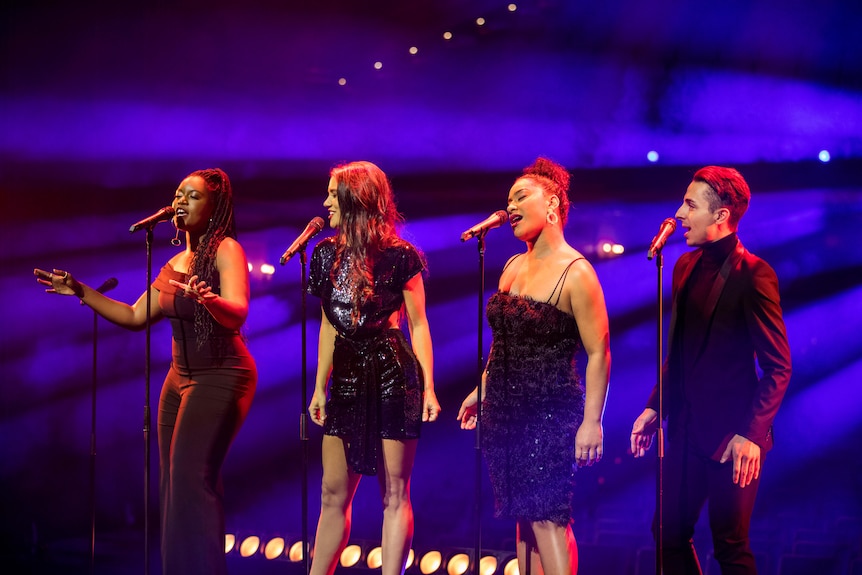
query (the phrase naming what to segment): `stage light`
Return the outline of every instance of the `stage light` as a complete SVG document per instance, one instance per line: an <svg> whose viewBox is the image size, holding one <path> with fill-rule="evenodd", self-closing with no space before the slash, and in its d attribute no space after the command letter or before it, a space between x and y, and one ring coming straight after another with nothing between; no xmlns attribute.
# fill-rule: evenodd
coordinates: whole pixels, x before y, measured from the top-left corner
<svg viewBox="0 0 862 575"><path fill-rule="evenodd" d="M249 557L257 553L260 547L260 537L253 535L245 538L241 543L239 549L240 555L243 557Z"/></svg>
<svg viewBox="0 0 862 575"><path fill-rule="evenodd" d="M260 269L261 273L264 275L268 276L272 276L275 272L275 267L271 264L261 264Z"/></svg>
<svg viewBox="0 0 862 575"><path fill-rule="evenodd" d="M448 32L444 32L443 37L446 40L451 40L453 36L453 35L451 32L447 31Z"/></svg>
<svg viewBox="0 0 862 575"><path fill-rule="evenodd" d="M382 548L379 546L375 546L369 551L367 556L366 563L367 567L371 569L376 569L382 567Z"/></svg>
<svg viewBox="0 0 862 575"><path fill-rule="evenodd" d="M507 8L510 12L514 12L518 9L517 8L516 4L512 3L510 3Z"/></svg>
<svg viewBox="0 0 862 575"><path fill-rule="evenodd" d="M442 555L440 551L432 550L424 554L420 560L419 564L419 568L422 575L430 575L436 572L442 565Z"/></svg>
<svg viewBox="0 0 862 575"><path fill-rule="evenodd" d="M405 570L410 568L413 564L415 559L415 554L413 549L411 548L408 553L408 556L404 566Z"/></svg>
<svg viewBox="0 0 862 575"><path fill-rule="evenodd" d="M414 46L411 46L409 49L409 53L412 55L416 55L418 52L418 47Z"/></svg>
<svg viewBox="0 0 862 575"><path fill-rule="evenodd" d="M476 24L479 26L483 26L486 22L484 18L480 17L476 19Z"/></svg>
<svg viewBox="0 0 862 575"><path fill-rule="evenodd" d="M250 273L253 271L254 267L252 263L248 261L247 266L249 273Z"/></svg>
<svg viewBox="0 0 862 575"><path fill-rule="evenodd" d="M504 565L503 571L503 575L520 575L517 557L515 556L506 561Z"/></svg>
<svg viewBox="0 0 862 575"><path fill-rule="evenodd" d="M828 163L830 161L831 157L829 151L825 150L821 150L818 155L819 160L824 163Z"/></svg>
<svg viewBox="0 0 862 575"><path fill-rule="evenodd" d="M345 547L341 554L339 563L343 567L353 567L360 561L362 553L361 545L353 544Z"/></svg>
<svg viewBox="0 0 862 575"><path fill-rule="evenodd" d="M287 556L290 561L294 563L304 561L305 555L303 552L303 541L299 540L292 544L288 552Z"/></svg>
<svg viewBox="0 0 862 575"><path fill-rule="evenodd" d="M346 78L342 77L340 79L339 77L338 83L340 86L344 86L348 83L347 82Z"/></svg>
<svg viewBox="0 0 862 575"><path fill-rule="evenodd" d="M230 553L234 549L236 541L235 535L231 533L227 533L225 536L225 554Z"/></svg>
<svg viewBox="0 0 862 575"><path fill-rule="evenodd" d="M656 151L652 150L647 153L647 157L648 161L653 162L657 162L659 158L659 154Z"/></svg>
<svg viewBox="0 0 862 575"><path fill-rule="evenodd" d="M265 544L263 553L264 557L270 560L279 558L283 555L285 548L285 540L281 537L274 537Z"/></svg>
<svg viewBox="0 0 862 575"><path fill-rule="evenodd" d="M487 555L482 557L480 561L479 570L479 575L494 575L497 569L498 565L498 561L496 556L491 555Z"/></svg>
<svg viewBox="0 0 862 575"><path fill-rule="evenodd" d="M383 65L381 61L377 61L374 63L374 67L377 71L378 70L382 69Z"/></svg>
<svg viewBox="0 0 862 575"><path fill-rule="evenodd" d="M456 553L447 561L447 571L448 575L464 575L470 567L470 557L465 553Z"/></svg>

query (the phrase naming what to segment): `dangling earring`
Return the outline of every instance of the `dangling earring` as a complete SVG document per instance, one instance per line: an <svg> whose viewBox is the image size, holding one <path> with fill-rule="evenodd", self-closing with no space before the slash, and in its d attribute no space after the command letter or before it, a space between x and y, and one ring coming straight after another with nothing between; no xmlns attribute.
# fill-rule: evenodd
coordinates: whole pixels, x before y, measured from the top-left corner
<svg viewBox="0 0 862 575"><path fill-rule="evenodd" d="M177 227L176 232L176 234L174 238L170 240L171 245L175 246L176 247L180 246L182 242L179 238L180 231Z"/></svg>
<svg viewBox="0 0 862 575"><path fill-rule="evenodd" d="M549 210L546 216L546 222L552 225L555 225L559 223L559 217L555 211L551 210Z"/></svg>

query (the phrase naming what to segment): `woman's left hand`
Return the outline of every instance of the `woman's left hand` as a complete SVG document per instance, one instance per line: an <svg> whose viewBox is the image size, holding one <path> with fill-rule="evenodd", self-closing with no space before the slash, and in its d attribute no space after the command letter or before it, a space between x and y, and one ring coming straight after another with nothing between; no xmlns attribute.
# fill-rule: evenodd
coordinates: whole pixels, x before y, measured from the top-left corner
<svg viewBox="0 0 862 575"><path fill-rule="evenodd" d="M589 422L582 423L577 432L575 440L575 457L579 467L590 466L600 461L603 454L603 431L601 423Z"/></svg>
<svg viewBox="0 0 862 575"><path fill-rule="evenodd" d="M212 288L203 281L198 281L198 275L190 276L188 283L184 283L173 280L169 280L170 284L182 289L186 298L187 297L195 300L199 303L204 304L207 300L211 300L219 296L212 292Z"/></svg>
<svg viewBox="0 0 862 575"><path fill-rule="evenodd" d="M436 420L441 412L441 408L437 399L435 392L431 389L424 392L424 404L422 414L422 422L431 422Z"/></svg>

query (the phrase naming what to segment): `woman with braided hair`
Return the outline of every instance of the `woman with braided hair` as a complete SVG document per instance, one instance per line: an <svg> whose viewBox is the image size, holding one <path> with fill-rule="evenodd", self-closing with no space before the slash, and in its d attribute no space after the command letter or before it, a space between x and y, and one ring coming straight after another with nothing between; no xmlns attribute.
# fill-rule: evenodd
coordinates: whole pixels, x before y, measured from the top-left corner
<svg viewBox="0 0 862 575"><path fill-rule="evenodd" d="M322 447L323 476L320 514L311 569L312 575L332 575L350 534L352 500L363 474L377 477L383 504L382 575L402 574L413 537L413 515L410 497L410 481L421 423L436 420L440 411L434 390L431 334L426 316L423 278L424 262L414 246L399 237L396 227L399 217L387 176L371 162L354 162L333 168L325 202L331 227L337 229L337 234L318 243L311 258L308 293L321 298L322 316L319 337L316 387L308 409L313 422L324 427ZM404 315L410 332L410 345L399 326Z"/></svg>
<svg viewBox="0 0 862 575"><path fill-rule="evenodd" d="M609 380L610 360L608 319L602 289L591 263L566 242L563 232L568 212L569 175L562 166L540 157L515 182L508 194L508 214L515 237L526 243L526 253L515 255L505 264L497 291L487 302L487 315L494 339L482 382L482 446L494 491L496 516L515 519L518 563L521 573L561 575L577 572L578 554L571 526L575 467L591 465L601 460L603 447L602 422ZM478 390L473 390L462 403L458 416L463 429L476 428ZM575 354L582 345L587 355L585 392L575 368Z"/></svg>
<svg viewBox="0 0 862 575"><path fill-rule="evenodd" d="M158 437L160 458L161 548L164 575L226 574L221 468L228 449L248 413L256 387L257 369L240 332L249 311L249 282L245 252L236 240L232 188L227 174L218 168L193 172L178 185L172 205L175 211L173 222L179 232L185 232L186 248L169 260L150 287L151 323L167 316L172 326L172 362L161 391L158 418ZM79 281L66 271L36 269L33 273L48 293L76 296L102 317L126 329L139 330L146 326L146 292L132 306L109 298Z"/></svg>

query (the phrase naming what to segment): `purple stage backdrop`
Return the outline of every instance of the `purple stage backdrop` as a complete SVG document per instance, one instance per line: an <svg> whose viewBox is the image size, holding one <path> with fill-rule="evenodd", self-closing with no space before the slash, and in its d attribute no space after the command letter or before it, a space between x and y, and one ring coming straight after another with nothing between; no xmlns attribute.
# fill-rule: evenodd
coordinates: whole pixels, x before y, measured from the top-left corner
<svg viewBox="0 0 862 575"><path fill-rule="evenodd" d="M705 164L734 165L749 179L754 196L739 237L777 270L793 356L794 378L776 422L776 447L766 461L755 525L759 532L830 531L841 517L862 517L862 487L854 453L862 422L862 198L862 9L839 2L611 2L593 5L562 0L474 1L357 2L321 0L310 6L252 0L247 2L158 2L134 8L117 3L9 3L0 12L0 281L5 329L0 330L0 438L0 552L22 565L52 565L63 552L74 555L66 569L87 555L94 331L93 312L73 299L47 296L31 277L33 267L67 269L92 286L115 276L120 285L109 295L131 303L147 286L144 236L128 234L129 225L170 202L177 182L194 169L219 165L231 175L236 193L239 238L253 263L251 309L246 331L261 374L257 397L224 467L228 529L234 532L298 536L300 529L300 368L305 360L311 389L316 358L317 300L309 298L309 353L301 357L300 258L278 267L278 257L314 215L321 215L329 167L344 160L371 159L390 175L406 221L404 235L423 249L429 261L427 290L442 420L424 427L413 483L417 546L471 547L474 533L474 434L460 430L455 417L462 398L476 383L478 278L476 245L458 241L461 232L504 206L509 184L537 155L547 155L573 170L572 205L566 238L595 264L611 314L612 380L605 422L605 460L578 474L575 531L583 538L582 555L625 522L628 552L650 545L654 466L652 458L634 461L627 452L629 430L655 380L656 267L644 254L662 219L674 214L694 170ZM143 506L144 337L98 320L96 522L103 550L116 534L141 533ZM381 514L377 487L367 480L354 505L354 539L379 540ZM487 298L506 259L524 248L505 227L487 235ZM490 487L482 485L483 528L487 547L513 549L514 526L493 519ZM169 329L164 322L153 327L151 397L154 406L170 358ZM312 533L319 502L319 430L311 428L310 501ZM169 223L155 228L154 272L174 253ZM667 297L672 265L686 247L678 233L665 249ZM772 558L766 572L775 573L784 540L755 548ZM695 540L706 555L711 545L704 527ZM622 255L605 256L603 243L623 245ZM262 264L275 265L275 274L261 273Z"/></svg>

